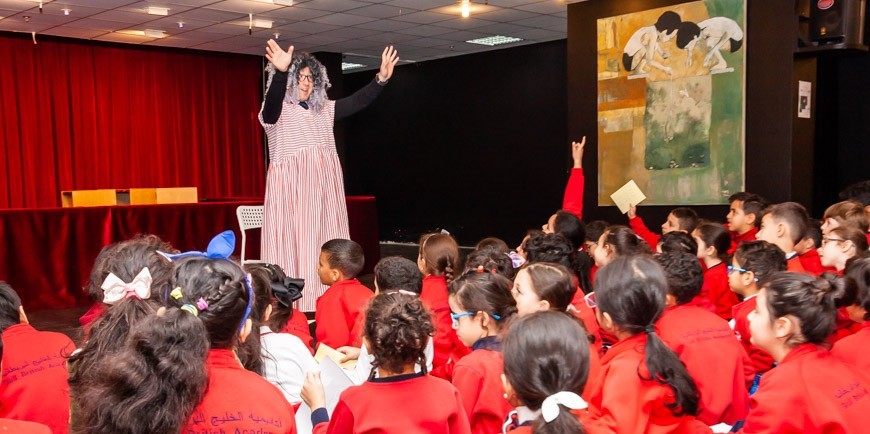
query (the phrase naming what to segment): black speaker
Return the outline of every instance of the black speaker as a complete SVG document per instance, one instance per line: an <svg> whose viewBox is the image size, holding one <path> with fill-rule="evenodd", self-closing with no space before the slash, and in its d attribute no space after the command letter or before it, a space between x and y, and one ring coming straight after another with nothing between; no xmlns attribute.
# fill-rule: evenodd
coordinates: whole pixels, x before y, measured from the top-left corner
<svg viewBox="0 0 870 434"><path fill-rule="evenodd" d="M839 43L864 45L865 18L865 0L810 0L809 39L814 42L821 44L841 44Z"/></svg>

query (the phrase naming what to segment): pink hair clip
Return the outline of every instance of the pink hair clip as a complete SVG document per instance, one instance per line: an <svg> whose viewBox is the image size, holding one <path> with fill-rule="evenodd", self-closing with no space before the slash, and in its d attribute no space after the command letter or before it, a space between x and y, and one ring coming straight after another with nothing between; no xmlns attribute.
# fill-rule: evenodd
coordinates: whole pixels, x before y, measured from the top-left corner
<svg viewBox="0 0 870 434"><path fill-rule="evenodd" d="M203 298L199 298L196 303L196 306L199 311L204 311L208 309L208 304Z"/></svg>

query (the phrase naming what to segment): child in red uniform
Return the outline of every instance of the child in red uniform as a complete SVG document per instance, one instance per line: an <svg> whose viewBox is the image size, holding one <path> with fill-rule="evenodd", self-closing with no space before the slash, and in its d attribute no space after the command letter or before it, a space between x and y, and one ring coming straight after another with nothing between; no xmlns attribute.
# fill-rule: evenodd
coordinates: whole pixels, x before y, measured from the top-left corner
<svg viewBox="0 0 870 434"><path fill-rule="evenodd" d="M504 388L510 402L517 405L515 429L509 432L516 434L556 434L581 433L582 425L572 411L582 411L585 417L586 402L578 396L584 391L588 369L588 346L582 343L588 338L577 322L560 313L543 311L519 319L513 324L504 340Z"/></svg>
<svg viewBox="0 0 870 434"><path fill-rule="evenodd" d="M517 305L518 316L524 317L540 311L552 311L577 313L570 301L577 290L573 283L571 273L565 267L558 264L546 263L534 263L524 266L519 272L511 290ZM600 375L601 339L588 333L588 327L583 319L578 317L587 337L593 341L589 343L589 373L587 382L588 386L583 398L589 398L588 394L596 387ZM599 329L597 321L591 308L587 306L585 298L581 299L585 309L592 313L596 334Z"/></svg>
<svg viewBox="0 0 870 434"><path fill-rule="evenodd" d="M836 271L832 268L824 267L821 263L818 249L821 247L822 239L821 222L813 218L809 218L807 224L807 230L805 235L795 247L797 253L800 261L805 270L810 274L817 277L826 271Z"/></svg>
<svg viewBox="0 0 870 434"><path fill-rule="evenodd" d="M647 254L651 252L650 248L631 228L624 226L617 225L606 228L599 239L594 251L593 256L595 263L598 267L599 271L610 262L621 256L628 256L638 254Z"/></svg>
<svg viewBox="0 0 870 434"><path fill-rule="evenodd" d="M819 253L822 265L835 268L837 274L842 274L846 267L846 264L849 259L864 253L868 250L868 244L864 235L860 230L850 226L842 226L829 230L822 240L822 246Z"/></svg>
<svg viewBox="0 0 870 434"><path fill-rule="evenodd" d="M315 433L388 433L421 434L425 433L470 434L468 419L458 392L448 382L421 372L415 374L415 365L426 366L424 351L427 340L435 330L428 311L417 296L396 291L379 294L372 299L365 316L364 343L374 357L373 365L377 371L362 385L350 387L342 392L330 418L325 407L325 397L319 374L309 374L303 389L303 400L314 410L311 415Z"/></svg>
<svg viewBox="0 0 870 434"><path fill-rule="evenodd" d="M590 283L594 283L594 277L598 269L598 266L594 259L594 254L601 236L609 225L606 221L600 220L595 220L586 225L586 239L584 242L585 250L590 258L593 258L590 267Z"/></svg>
<svg viewBox="0 0 870 434"><path fill-rule="evenodd" d="M731 234L732 240L732 245L728 252L730 256L742 242L755 240L761 220L761 214L768 205L768 202L760 196L753 193L745 192L739 192L729 197L729 212L726 217L728 224L728 228Z"/></svg>
<svg viewBox="0 0 870 434"><path fill-rule="evenodd" d="M857 367L867 372L870 368L870 356L866 350L870 344L870 257L863 257L850 260L846 268L845 276L854 283L856 295L854 304L846 307L850 319L860 326L859 330L850 336L845 337L835 343L831 352L840 359Z"/></svg>
<svg viewBox="0 0 870 434"><path fill-rule="evenodd" d="M458 390L470 423L472 434L491 434L499 431L505 416L513 409L503 396L503 388L501 383L502 365L501 343L498 337L504 327L516 312L516 303L510 293L511 282L502 276L486 271L482 267L477 271L470 271L450 284L449 301L454 328L460 341L473 350L455 364L451 382Z"/></svg>
<svg viewBox="0 0 870 434"><path fill-rule="evenodd" d="M699 222L698 214L690 208L684 207L679 207L672 210L668 215L666 221L661 225L662 234L674 231L679 231L691 234ZM632 204L627 212L630 228L649 245L651 249L655 249L659 241L660 235L649 230L641 218L637 216L636 204Z"/></svg>
<svg viewBox="0 0 870 434"><path fill-rule="evenodd" d="M742 243L732 257L732 264L728 269L729 285L734 292L742 297L743 301L733 307L733 318L730 323L735 335L751 359L753 367L759 376L772 369L774 363L773 358L765 351L751 344L751 333L748 316L755 309L761 280L775 273L786 269L785 257L781 249L764 241L757 240Z"/></svg>
<svg viewBox="0 0 870 434"><path fill-rule="evenodd" d="M648 255L635 255L618 258L600 270L596 279L595 292L599 322L604 329L611 330L620 340L608 350L602 361L601 385L591 394L589 432L641 433L695 432L702 423L693 417L698 411L699 398L696 386L676 354L665 345L655 332L654 324L664 310L667 291L667 283L661 267Z"/></svg>
<svg viewBox="0 0 870 434"><path fill-rule="evenodd" d="M746 352L734 336L726 321L712 313L689 303L701 290L703 273L695 255L679 252L659 254L656 259L663 267L668 283L667 307L655 326L662 339L679 357L694 380L700 395L698 419L710 426L722 423L730 425L744 419L749 409L749 389L756 375ZM727 243L730 238L725 231Z"/></svg>
<svg viewBox="0 0 870 434"><path fill-rule="evenodd" d="M726 253L730 247L731 237L728 230L722 224L710 222L704 222L698 226L692 234L698 245L697 257L702 261L705 266L701 293L706 295L715 307L715 314L728 321L732 318L732 307L739 302L735 294L730 290L726 271L727 265L724 261L728 259Z"/></svg>
<svg viewBox="0 0 870 434"><path fill-rule="evenodd" d="M478 247L466 256L464 273L477 270L478 267L483 267L483 269L500 275L512 281L516 274L516 269L513 268L513 264L509 255L499 248L491 246L485 246L483 247Z"/></svg>
<svg viewBox="0 0 870 434"><path fill-rule="evenodd" d="M870 219L862 203L854 200L846 200L832 205L826 209L823 218L824 222L821 227L823 234L827 235L829 231L837 227L846 226L851 226L867 234L870 223Z"/></svg>
<svg viewBox="0 0 870 434"><path fill-rule="evenodd" d="M350 240L335 239L327 242L322 247L318 264L318 273L322 284L331 286L317 299L315 315L317 345L324 344L334 349L344 346L354 346L359 347L361 339L360 329L362 322L360 315L373 295L372 291L355 279L364 266L364 254L360 245Z"/></svg>
<svg viewBox="0 0 870 434"><path fill-rule="evenodd" d="M767 279L759 295L756 309L750 316L753 343L769 352L779 364L776 368L765 374L756 393L752 396L752 408L740 433L853 433L864 432L870 424L870 377L864 371L840 361L827 350L826 340L834 331L837 309L836 305L847 292L840 281L833 280L830 274L818 279L804 274L780 272Z"/></svg>
<svg viewBox="0 0 870 434"><path fill-rule="evenodd" d="M471 351L460 342L453 327L448 302L448 286L459 272L459 252L458 245L453 237L445 233L431 233L422 235L419 242L418 267L424 277L422 292L419 297L423 303L435 316L434 355L432 375L449 380L455 363Z"/></svg>
<svg viewBox="0 0 870 434"><path fill-rule="evenodd" d="M807 226L808 215L806 209L801 205L795 202L785 202L770 206L763 212L760 229L757 234L757 239L766 241L777 246L785 253L787 261L787 271L806 273L795 250L795 245L804 237Z"/></svg>
<svg viewBox="0 0 870 434"><path fill-rule="evenodd" d="M0 370L2 370L2 383L0 383L0 417L32 422L47 425L54 434L68 433L69 425L69 399L68 372L66 368L66 358L76 348L71 340L64 334L38 331L30 326L18 295L8 284L0 280L0 331L2 331L2 344L0 344Z"/></svg>

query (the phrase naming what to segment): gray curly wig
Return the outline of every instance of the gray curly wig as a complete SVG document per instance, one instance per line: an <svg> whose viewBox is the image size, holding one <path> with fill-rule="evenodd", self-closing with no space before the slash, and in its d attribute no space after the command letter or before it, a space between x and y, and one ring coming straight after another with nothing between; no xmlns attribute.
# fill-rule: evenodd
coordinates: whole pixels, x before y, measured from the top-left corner
<svg viewBox="0 0 870 434"><path fill-rule="evenodd" d="M315 112L320 112L325 106L328 99L326 91L331 86L326 69L314 56L306 52L294 53L290 66L288 69L288 77L287 90L285 93L285 100L294 104L299 104L297 93L298 79L299 71L306 67L308 67L313 77L313 88L307 102L311 110ZM265 70L268 73L267 90L270 85L276 70L273 64L269 63Z"/></svg>

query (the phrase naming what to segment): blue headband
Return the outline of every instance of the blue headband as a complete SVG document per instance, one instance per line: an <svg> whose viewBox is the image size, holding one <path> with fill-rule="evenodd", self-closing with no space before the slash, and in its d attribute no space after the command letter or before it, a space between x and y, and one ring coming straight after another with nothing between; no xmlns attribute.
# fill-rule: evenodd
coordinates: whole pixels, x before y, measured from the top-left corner
<svg viewBox="0 0 870 434"><path fill-rule="evenodd" d="M253 296L254 298L253 291L250 279L251 277L250 273L247 273L245 280L245 285L247 289L248 295L248 300L244 315L242 319L239 328L240 333L244 327L246 321L249 317L251 313L252 308Z"/></svg>
<svg viewBox="0 0 870 434"><path fill-rule="evenodd" d="M233 253L235 249L236 239L233 231L227 230L215 236L208 245L206 252L195 251L191 251L175 254L171 254L163 252L158 252L169 260L181 259L180 258L196 256L212 259L228 259Z"/></svg>

